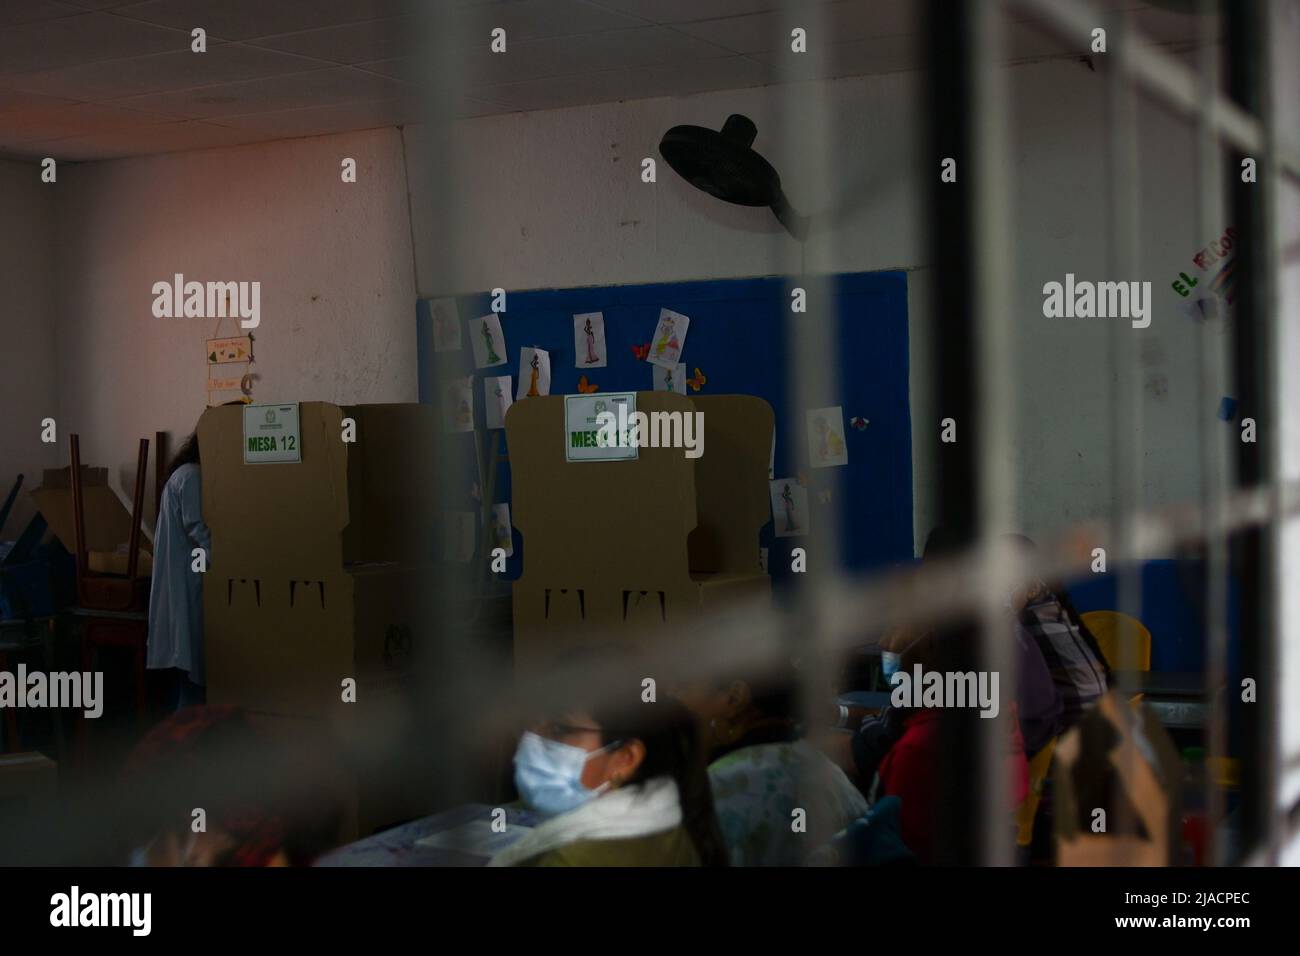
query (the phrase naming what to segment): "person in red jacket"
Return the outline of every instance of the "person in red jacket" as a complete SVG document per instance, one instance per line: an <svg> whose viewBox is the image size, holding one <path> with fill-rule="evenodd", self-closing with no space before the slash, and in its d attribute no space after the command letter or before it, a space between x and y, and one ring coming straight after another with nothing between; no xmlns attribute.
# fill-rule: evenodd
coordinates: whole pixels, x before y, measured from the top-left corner
<svg viewBox="0 0 1300 956"><path fill-rule="evenodd" d="M1000 720L1006 728L1008 741L1003 771L1008 774L1007 827L1014 826L1014 811L1028 794L1028 767L1014 701L1004 703L997 717L981 718L978 707L957 709L917 708L905 712L902 734L879 763L874 797L897 796L901 803L901 830L904 843L924 865L952 861L955 857L937 842L943 830L939 814L955 792L972 798L968 788L978 786L978 779L959 779L960 771L945 759L944 734L953 732L962 721ZM901 671L909 674L918 662L925 672L973 671L973 642L975 638L966 628L940 635L929 635L913 643L903 656ZM973 862L956 857L957 862Z"/></svg>

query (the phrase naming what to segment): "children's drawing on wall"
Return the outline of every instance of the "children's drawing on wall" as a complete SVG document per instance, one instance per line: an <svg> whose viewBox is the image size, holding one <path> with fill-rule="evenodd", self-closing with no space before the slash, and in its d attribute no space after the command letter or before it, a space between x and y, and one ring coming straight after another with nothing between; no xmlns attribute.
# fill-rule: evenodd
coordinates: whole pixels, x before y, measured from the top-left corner
<svg viewBox="0 0 1300 956"><path fill-rule="evenodd" d="M517 397L519 399L549 395L551 376L549 353L541 349L526 347L521 349L520 376Z"/></svg>
<svg viewBox="0 0 1300 956"><path fill-rule="evenodd" d="M838 406L809 410L806 414L810 465L816 468L848 465L848 457L844 429L842 408Z"/></svg>
<svg viewBox="0 0 1300 956"><path fill-rule="evenodd" d="M451 432L468 432L473 430L473 377L452 378L445 389L443 408L445 428Z"/></svg>
<svg viewBox="0 0 1300 956"><path fill-rule="evenodd" d="M513 543L509 507L508 503L500 503L493 506L492 539L492 548L502 548L508 558L513 555Z"/></svg>
<svg viewBox="0 0 1300 956"><path fill-rule="evenodd" d="M788 478L770 481L769 485L774 524L774 533L776 537L793 537L807 534L809 526L809 512L807 494L807 489L794 478Z"/></svg>
<svg viewBox="0 0 1300 956"><path fill-rule="evenodd" d="M462 336L457 305L455 298L443 298L430 301L433 328L434 352L460 351L462 347Z"/></svg>
<svg viewBox="0 0 1300 956"><path fill-rule="evenodd" d="M476 368L482 369L506 363L506 346L498 314L491 313L469 321L469 326Z"/></svg>
<svg viewBox="0 0 1300 956"><path fill-rule="evenodd" d="M504 420L506 412L513 403L511 384L511 376L501 376L499 377L485 377L483 381L485 397L485 412L486 428L504 428Z"/></svg>
<svg viewBox="0 0 1300 956"><path fill-rule="evenodd" d="M650 352L646 360L663 368L674 368L680 361L690 321L687 316L665 309L661 309L659 321L652 339Z"/></svg>
<svg viewBox="0 0 1300 956"><path fill-rule="evenodd" d="M475 546L475 522L476 516L474 512L450 511L443 513L442 532L442 556L444 560L465 563L472 559Z"/></svg>
<svg viewBox="0 0 1300 956"><path fill-rule="evenodd" d="M603 314L599 312L574 315L575 359L575 368L595 368L606 367L607 359Z"/></svg>
<svg viewBox="0 0 1300 956"><path fill-rule="evenodd" d="M686 367L684 363L680 363L670 368L655 367L652 374L653 382L653 390L658 391L669 391L684 395L686 394L687 378Z"/></svg>

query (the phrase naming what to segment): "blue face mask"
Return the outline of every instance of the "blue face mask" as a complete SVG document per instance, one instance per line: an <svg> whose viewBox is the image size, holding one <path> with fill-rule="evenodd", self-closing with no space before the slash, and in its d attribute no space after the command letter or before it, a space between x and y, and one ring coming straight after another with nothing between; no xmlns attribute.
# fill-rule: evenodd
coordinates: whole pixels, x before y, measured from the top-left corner
<svg viewBox="0 0 1300 956"><path fill-rule="evenodd" d="M899 670L901 662L901 655L896 653L886 651L882 651L881 659L884 675L886 682L890 681L895 673Z"/></svg>
<svg viewBox="0 0 1300 956"><path fill-rule="evenodd" d="M514 758L516 787L523 801L532 809L544 816L555 816L580 807L610 787L608 782L595 789L588 788L580 782L586 762L593 756L615 748L620 744L615 742L593 751L555 741L531 732L525 732L522 736Z"/></svg>

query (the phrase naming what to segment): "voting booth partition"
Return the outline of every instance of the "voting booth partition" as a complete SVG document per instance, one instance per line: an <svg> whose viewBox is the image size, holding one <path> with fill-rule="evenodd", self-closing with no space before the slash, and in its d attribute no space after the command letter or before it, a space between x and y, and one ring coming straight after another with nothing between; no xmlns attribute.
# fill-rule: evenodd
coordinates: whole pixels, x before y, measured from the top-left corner
<svg viewBox="0 0 1300 956"><path fill-rule="evenodd" d="M204 579L205 647L209 701L301 716L323 716L344 707L340 682L351 677L371 695L399 681L408 668L416 634L432 622L415 602L433 576L428 544L435 540L433 503L419 489L432 485L436 413L421 405L336 406L324 402L299 405L300 462L246 463L242 407L215 407L204 412L198 430L202 461L203 514L212 532L212 552ZM344 418L355 420L356 442L344 442Z"/></svg>
<svg viewBox="0 0 1300 956"><path fill-rule="evenodd" d="M703 415L703 455L691 459L683 447L640 447L636 459L568 461L565 396L534 397L514 403L504 419L511 456L513 491L512 523L523 539L523 573L513 586L515 673L527 674L568 648L615 639L634 643L674 640L689 642L692 621L701 610L712 610L729 601L770 599L770 577L760 568L759 531L770 518L767 478L774 415L766 400L742 395L684 397L670 392L643 391L634 393L639 414Z"/></svg>

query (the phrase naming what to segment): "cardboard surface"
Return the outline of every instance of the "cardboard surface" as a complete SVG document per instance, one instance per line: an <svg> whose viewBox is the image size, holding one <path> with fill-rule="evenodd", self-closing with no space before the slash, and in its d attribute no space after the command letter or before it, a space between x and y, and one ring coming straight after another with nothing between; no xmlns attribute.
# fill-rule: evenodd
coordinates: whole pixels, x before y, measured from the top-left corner
<svg viewBox="0 0 1300 956"><path fill-rule="evenodd" d="M203 511L212 534L212 555L204 583L205 637L208 700L277 714L319 717L357 705L342 702L342 681L355 678L358 701L398 688L415 652L434 623L426 598L435 571L425 560L435 544L431 494L437 409L413 405L340 406L312 402L300 404L301 462L253 465L242 462L242 408L209 408L198 424L203 455ZM356 442L342 441L343 418L356 420Z"/></svg>
<svg viewBox="0 0 1300 956"><path fill-rule="evenodd" d="M1130 704L1114 689L1104 696L1058 743L1055 753L1055 810L1057 866L1176 866L1181 848L1181 807L1182 761L1170 737L1153 713L1142 704ZM1105 833L1092 830L1093 815L1098 808L1105 811Z"/></svg>
<svg viewBox="0 0 1300 956"><path fill-rule="evenodd" d="M84 521L87 550L113 553L119 546L129 542L131 531L131 514L109 484L107 469L83 465L81 474L84 499ZM32 490L30 494L53 533L71 554L76 550L75 521L71 485L71 468L45 469L42 485ZM141 551L152 550L147 535L141 534Z"/></svg>
<svg viewBox="0 0 1300 956"><path fill-rule="evenodd" d="M569 647L593 641L689 639L690 620L707 604L770 595L770 579L758 567L758 534L768 518L766 476L773 412L764 400L743 396L718 396L698 406L691 399L669 392L637 392L638 412L705 413L704 457L689 459L682 448L641 447L637 460L566 462L564 396L531 398L514 404L506 416L513 494L512 520L523 540L524 570L513 591L516 666L526 672Z"/></svg>

